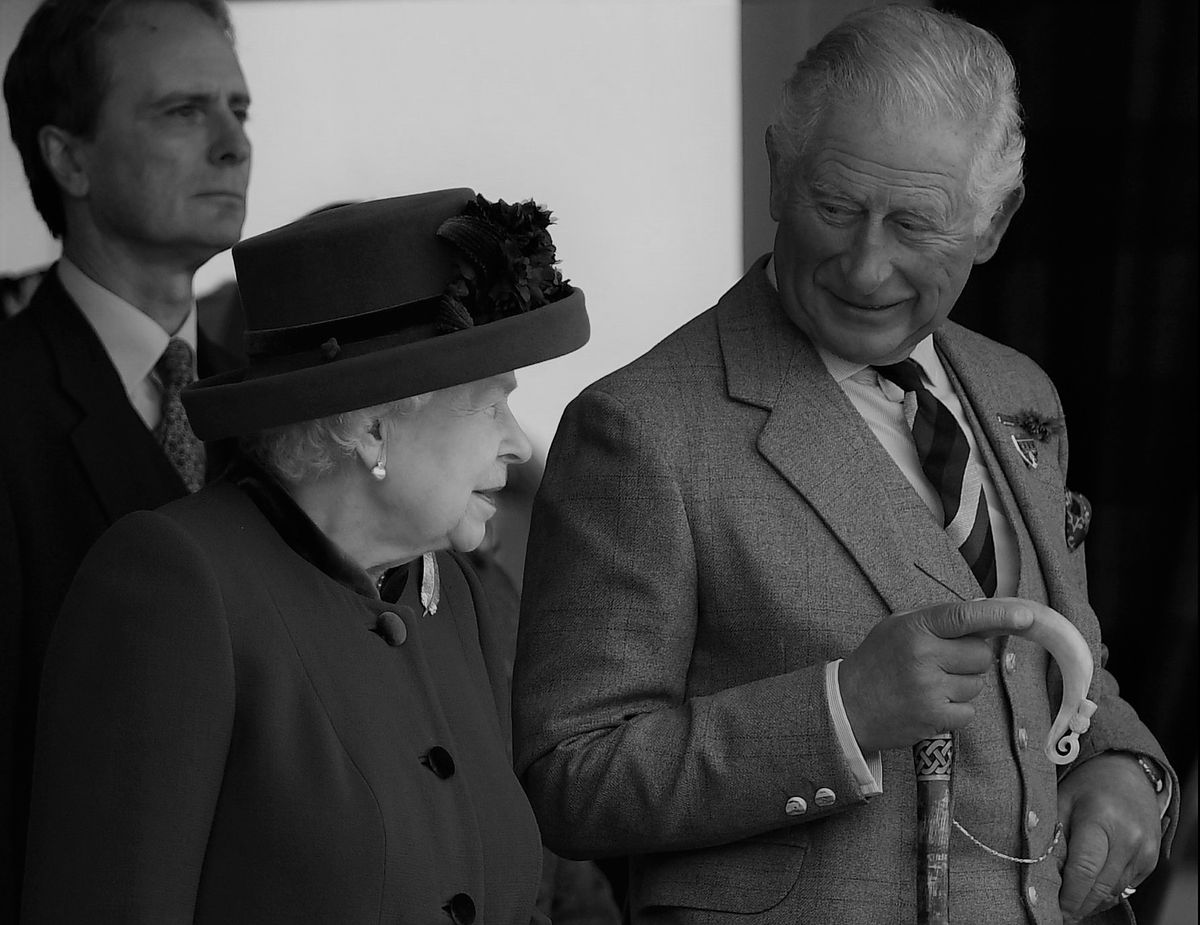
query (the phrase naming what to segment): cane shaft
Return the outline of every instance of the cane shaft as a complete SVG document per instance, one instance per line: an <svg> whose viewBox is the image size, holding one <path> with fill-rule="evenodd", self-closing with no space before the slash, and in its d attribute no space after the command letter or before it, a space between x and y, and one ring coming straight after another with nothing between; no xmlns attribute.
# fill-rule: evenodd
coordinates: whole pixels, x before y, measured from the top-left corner
<svg viewBox="0 0 1200 925"><path fill-rule="evenodd" d="M951 774L954 760L954 746L952 736L947 733L916 743L913 748L917 793L917 920L920 925L949 925L949 854L952 814Z"/></svg>

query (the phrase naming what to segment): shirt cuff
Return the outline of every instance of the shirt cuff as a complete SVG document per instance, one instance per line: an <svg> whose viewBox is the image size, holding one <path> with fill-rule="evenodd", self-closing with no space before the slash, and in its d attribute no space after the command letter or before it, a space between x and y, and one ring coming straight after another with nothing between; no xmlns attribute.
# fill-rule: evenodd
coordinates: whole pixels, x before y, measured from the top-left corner
<svg viewBox="0 0 1200 925"><path fill-rule="evenodd" d="M877 751L868 756L863 755L854 736L840 693L839 670L841 658L828 663L826 667L825 684L828 705L836 736L852 773L864 798L882 795L882 766L881 753Z"/></svg>
<svg viewBox="0 0 1200 925"><path fill-rule="evenodd" d="M1149 756L1138 753L1133 753L1135 757L1143 768L1152 784L1155 784L1156 797L1160 806L1160 820L1165 816L1170 806L1173 790L1171 778L1164 771L1157 761ZM1149 763L1149 769L1143 762Z"/></svg>

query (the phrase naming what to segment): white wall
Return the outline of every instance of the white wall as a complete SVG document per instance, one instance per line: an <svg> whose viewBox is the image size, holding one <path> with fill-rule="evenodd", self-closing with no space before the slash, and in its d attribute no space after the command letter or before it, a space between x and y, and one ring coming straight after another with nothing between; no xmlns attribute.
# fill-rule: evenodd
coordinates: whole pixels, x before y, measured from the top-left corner
<svg viewBox="0 0 1200 925"><path fill-rule="evenodd" d="M247 235L266 230L332 200L381 197L460 185L472 187L490 198L535 199L556 213L554 235L564 273L585 291L593 325L593 341L575 355L524 372L514 408L541 449L547 447L565 403L587 383L638 355L681 322L705 309L741 271L738 5L734 0L259 0L233 3L239 51L253 98L250 128L255 147ZM199 291L231 274L230 264L219 258L201 270Z"/></svg>
<svg viewBox="0 0 1200 925"><path fill-rule="evenodd" d="M493 199L535 198L558 216L554 234L564 274L585 291L593 325L593 341L577 354L523 372L513 405L539 448L546 449L563 407L584 385L641 353L679 324L708 307L741 274L741 191L738 24L738 0L235 0L232 5L240 56L253 98L249 128L255 152L245 235L260 233L331 201L382 197L466 185ZM14 270L53 258L57 252L29 203L14 150L5 153L0 270ZM200 269L196 290L202 294L233 275L226 253Z"/></svg>
<svg viewBox="0 0 1200 925"><path fill-rule="evenodd" d="M40 217L34 208L18 153L10 138L7 108L0 94L0 273L15 273L42 266L56 259L59 253L59 246L46 230ZM0 0L0 57L6 65L27 20L40 0Z"/></svg>

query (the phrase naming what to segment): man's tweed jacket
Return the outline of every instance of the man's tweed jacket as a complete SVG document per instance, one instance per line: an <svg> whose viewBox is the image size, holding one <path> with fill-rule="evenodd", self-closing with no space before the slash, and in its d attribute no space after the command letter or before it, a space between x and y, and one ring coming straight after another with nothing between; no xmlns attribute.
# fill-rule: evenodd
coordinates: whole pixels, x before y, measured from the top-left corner
<svg viewBox="0 0 1200 925"><path fill-rule="evenodd" d="M894 925L915 919L915 788L910 749L883 752L883 795L864 800L836 741L824 692L825 664L852 651L881 617L927 604L982 596L969 568L798 329L787 320L760 262L717 304L638 360L584 391L568 408L555 440L533 518L514 691L516 761L551 848L570 857L631 854L630 904L634 922ZM1058 396L1045 374L1027 357L948 322L934 339L961 394L1019 543L1021 596L1047 602L1078 626L1101 661L1099 625L1087 598L1084 552L1066 545L1064 500L1067 456L1065 432L1039 444L1039 467L1026 467L998 415L1032 408L1048 418L1062 416ZM1051 842L1056 820L1056 770L1041 750L1059 700L1048 655L1032 642L1004 640L972 725L958 735L955 818L986 843L1011 856L1038 856ZM1059 922L1056 860L1024 867L992 857L956 833L951 852L951 901L955 922ZM1078 761L1110 748L1165 756L1102 669L1091 688L1098 708ZM793 796L807 804L801 817L784 811Z"/></svg>

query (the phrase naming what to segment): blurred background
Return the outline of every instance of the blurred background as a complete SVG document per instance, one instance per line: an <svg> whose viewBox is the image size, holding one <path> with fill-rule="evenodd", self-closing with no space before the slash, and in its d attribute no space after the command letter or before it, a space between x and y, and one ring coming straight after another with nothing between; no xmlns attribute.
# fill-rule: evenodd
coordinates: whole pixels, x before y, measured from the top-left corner
<svg viewBox="0 0 1200 925"><path fill-rule="evenodd" d="M249 129L255 150L245 235L260 233L326 204L466 185L493 199L535 199L558 216L554 234L564 274L587 292L593 341L577 354L522 372L513 407L543 455L566 403L587 383L624 364L712 304L772 242L763 138L782 81L805 50L861 0L231 0L240 56L253 98ZM1188 787L1174 854L1133 898L1142 925L1189 925L1196 922L1196 712L1197 599L1196 494L1196 4L1187 0L1153 0L1095 5L1038 0L938 3L997 33L1016 59L1027 120L1027 198L996 259L975 271L954 319L1020 349L1044 365L1059 386L1071 427L1071 486L1089 496L1096 512L1087 548L1092 594L1123 692L1156 732ZM0 144L0 274L14 275L47 266L59 252L31 204L17 152L4 131ZM495 551L519 587L525 505L539 472L536 459L513 502ZM6 60L36 0L1 0L0 55ZM200 269L197 294L217 291L234 276L227 253Z"/></svg>

